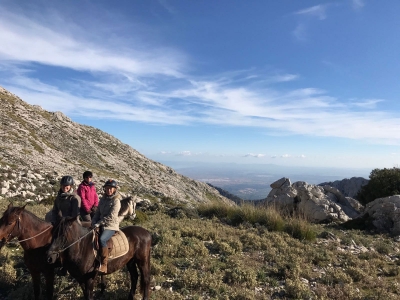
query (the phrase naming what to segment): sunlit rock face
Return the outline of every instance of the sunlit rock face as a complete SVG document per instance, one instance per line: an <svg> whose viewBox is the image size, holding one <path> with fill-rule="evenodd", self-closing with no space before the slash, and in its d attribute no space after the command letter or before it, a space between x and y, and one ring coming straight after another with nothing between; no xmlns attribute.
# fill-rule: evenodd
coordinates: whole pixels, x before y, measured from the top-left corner
<svg viewBox="0 0 400 300"><path fill-rule="evenodd" d="M344 222L359 216L364 207L356 200L349 197L345 197L338 189L327 185L323 186L313 185L303 181L299 181L292 184L289 178L283 177L270 185L272 189L264 202L265 205L272 205L278 208L291 213L296 211L300 213L307 219L312 222L318 223L325 222Z"/></svg>

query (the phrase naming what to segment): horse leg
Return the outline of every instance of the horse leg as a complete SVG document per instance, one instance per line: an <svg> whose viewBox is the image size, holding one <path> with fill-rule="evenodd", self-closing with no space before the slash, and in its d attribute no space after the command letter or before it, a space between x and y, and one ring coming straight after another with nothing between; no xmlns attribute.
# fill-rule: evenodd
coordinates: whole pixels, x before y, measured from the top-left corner
<svg viewBox="0 0 400 300"><path fill-rule="evenodd" d="M128 300L134 300L138 279L139 274L138 273L136 265L133 259L126 265L130 274L131 281L131 285L130 292L128 296Z"/></svg>
<svg viewBox="0 0 400 300"><path fill-rule="evenodd" d="M94 282L93 278L90 278L85 281L86 282L80 283L81 288L82 288L85 300L93 300L93 288Z"/></svg>
<svg viewBox="0 0 400 300"><path fill-rule="evenodd" d="M106 282L105 277L104 275L100 275L101 281L100 286L101 290L101 294L103 294L106 288Z"/></svg>
<svg viewBox="0 0 400 300"><path fill-rule="evenodd" d="M44 274L46 283L46 296L48 300L52 300L53 299L54 287L54 281L55 277L54 272L52 269L51 271L49 271Z"/></svg>
<svg viewBox="0 0 400 300"><path fill-rule="evenodd" d="M31 275L33 284L34 294L34 299L37 300L39 299L40 293L40 272L32 272L31 270Z"/></svg>
<svg viewBox="0 0 400 300"><path fill-rule="evenodd" d="M140 283L141 291L143 295L143 300L148 300L150 295L150 253L145 259L138 261L138 265L140 272Z"/></svg>

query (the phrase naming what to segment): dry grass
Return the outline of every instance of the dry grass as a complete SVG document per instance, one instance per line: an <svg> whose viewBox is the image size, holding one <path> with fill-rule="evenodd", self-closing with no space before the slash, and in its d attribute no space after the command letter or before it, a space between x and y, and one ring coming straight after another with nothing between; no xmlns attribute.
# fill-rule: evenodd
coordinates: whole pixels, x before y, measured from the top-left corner
<svg viewBox="0 0 400 300"><path fill-rule="evenodd" d="M327 299L400 299L399 272L399 245L389 237L355 230L345 230L335 226L312 225L300 217L284 218L275 211L247 206L241 207L227 207L213 205L198 208L198 218L189 210L190 218L185 217L185 209L174 218L162 211L146 211L146 217L140 217L140 225L152 232L154 240L152 252L152 287L161 287L152 292L151 299ZM2 252L1 260L0 287L10 299L32 299L30 279L23 264L21 251L7 246ZM104 299L126 299L129 288L127 270L122 270L108 277L109 284ZM56 280L57 299L76 299L82 296L77 284L70 280L64 278ZM48 207L37 205L26 207L42 217ZM363 245L367 251L363 252L352 251ZM122 225L126 225L131 221L124 221Z"/></svg>

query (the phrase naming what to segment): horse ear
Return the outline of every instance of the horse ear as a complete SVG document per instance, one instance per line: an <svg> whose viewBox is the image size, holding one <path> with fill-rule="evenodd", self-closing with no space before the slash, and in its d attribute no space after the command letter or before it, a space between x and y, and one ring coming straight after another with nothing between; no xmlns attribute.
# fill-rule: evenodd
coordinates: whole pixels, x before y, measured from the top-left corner
<svg viewBox="0 0 400 300"><path fill-rule="evenodd" d="M10 202L7 208L7 209L11 209L13 206L12 202Z"/></svg>
<svg viewBox="0 0 400 300"><path fill-rule="evenodd" d="M20 210L24 210L27 204L26 204L20 208L22 209Z"/></svg>
<svg viewBox="0 0 400 300"><path fill-rule="evenodd" d="M62 216L63 218L61 210L59 210L58 212L58 216L61 220Z"/></svg>

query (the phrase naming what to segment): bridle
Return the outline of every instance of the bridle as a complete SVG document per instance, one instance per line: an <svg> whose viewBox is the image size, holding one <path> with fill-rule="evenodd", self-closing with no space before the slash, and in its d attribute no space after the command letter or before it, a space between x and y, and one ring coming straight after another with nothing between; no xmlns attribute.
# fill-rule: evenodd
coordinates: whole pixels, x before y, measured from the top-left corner
<svg viewBox="0 0 400 300"><path fill-rule="evenodd" d="M6 238L4 242L4 244L16 244L30 240L42 234L54 226L51 226L47 228L38 234L35 235L26 239L20 240L17 241L19 242L11 242L12 239L16 237L17 236L12 236L12 234L14 231L17 225L18 225L18 230L19 232L21 228L20 223L20 216L18 216L18 218L15 223L13 228L9 233Z"/></svg>
<svg viewBox="0 0 400 300"><path fill-rule="evenodd" d="M79 242L93 231L97 228L93 228L73 242L70 245L66 246L65 246L67 242L67 239L65 235L66 228L64 228L63 236L63 241L61 249L54 251L48 251L49 254L56 254L58 258L58 255L74 245ZM57 238L61 237L60 236L59 234Z"/></svg>

